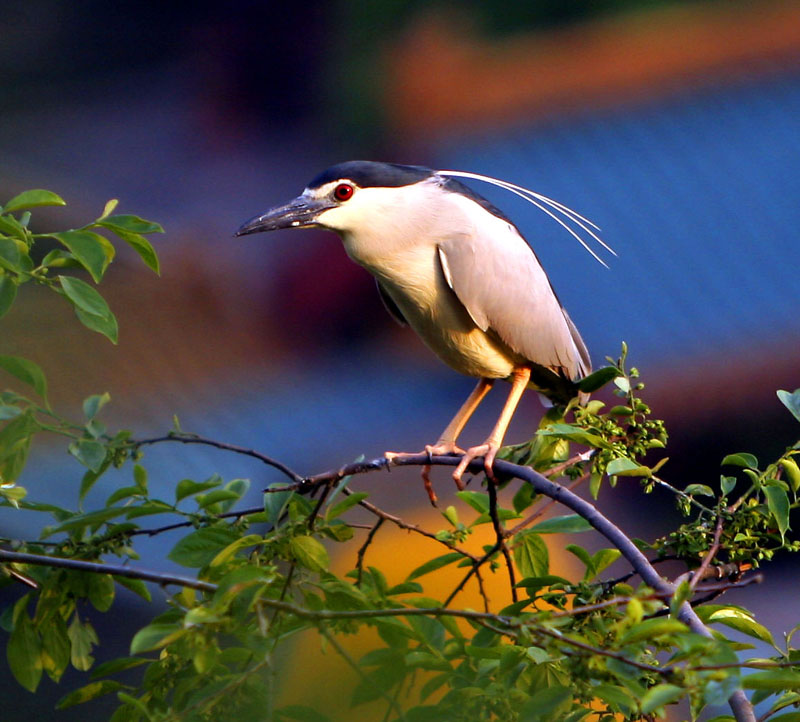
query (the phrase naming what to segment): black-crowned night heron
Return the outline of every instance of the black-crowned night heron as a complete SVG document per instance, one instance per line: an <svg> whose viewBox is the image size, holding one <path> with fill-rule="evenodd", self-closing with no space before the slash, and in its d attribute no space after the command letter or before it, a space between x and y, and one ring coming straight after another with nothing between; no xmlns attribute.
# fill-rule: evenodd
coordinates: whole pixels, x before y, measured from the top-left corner
<svg viewBox="0 0 800 722"><path fill-rule="evenodd" d="M513 184L475 174L377 162L353 161L332 166L313 179L299 197L249 220L237 232L237 236L286 228L323 227L339 234L349 257L374 275L384 304L397 320L412 327L430 349L455 370L479 379L478 384L435 444L424 447L430 454L463 454L453 476L460 489L463 472L472 460L483 455L486 473L493 478L492 465L523 391L530 386L558 404L565 404L577 394L575 382L591 371L591 360L578 331L558 299L543 268L515 225L499 210L454 177L463 177L490 182L525 197L564 226L589 250L584 241L568 224L574 224L600 242L586 219L557 202ZM459 433L497 378L511 381L511 390L496 424L484 443L462 451L456 444ZM432 497L427 468L422 475Z"/></svg>

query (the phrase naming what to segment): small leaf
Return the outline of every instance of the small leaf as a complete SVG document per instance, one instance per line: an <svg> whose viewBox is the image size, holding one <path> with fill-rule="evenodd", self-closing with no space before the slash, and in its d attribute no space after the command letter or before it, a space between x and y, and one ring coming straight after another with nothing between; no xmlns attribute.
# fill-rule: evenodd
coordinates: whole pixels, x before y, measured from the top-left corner
<svg viewBox="0 0 800 722"><path fill-rule="evenodd" d="M777 395L779 399L794 416L800 422L800 389L797 389L793 392L789 392L785 390L778 390Z"/></svg>
<svg viewBox="0 0 800 722"><path fill-rule="evenodd" d="M65 294L72 304L79 319L86 327L104 335L116 345L118 338L118 329L116 319L102 296L88 284L77 278L66 276L57 276Z"/></svg>
<svg viewBox="0 0 800 722"><path fill-rule="evenodd" d="M290 539L290 548L293 555L299 564L308 569L319 572L327 570L329 563L329 559L327 551L323 545L316 539L310 536L297 536Z"/></svg>
<svg viewBox="0 0 800 722"><path fill-rule="evenodd" d="M431 559L414 569L407 577L407 581L410 581L448 565L464 559L463 554L456 552L451 552Z"/></svg>
<svg viewBox="0 0 800 722"><path fill-rule="evenodd" d="M768 484L764 486L764 491L767 501L768 508L776 523L780 532L782 539L789 528L789 522L790 502L786 490L776 484Z"/></svg>
<svg viewBox="0 0 800 722"><path fill-rule="evenodd" d="M606 366L595 371L582 379L578 384L578 388L582 391L587 393L591 393L599 389L605 385L610 381L621 375L619 370L615 367L611 366Z"/></svg>
<svg viewBox="0 0 800 722"><path fill-rule="evenodd" d="M134 636L131 642L130 649L130 653L135 655L162 647L168 644L187 632L180 624L172 623L153 623L138 631Z"/></svg>
<svg viewBox="0 0 800 722"><path fill-rule="evenodd" d="M530 531L520 532L516 537L513 551L514 559L522 577L541 577L547 575L549 571L549 554L547 546L538 533Z"/></svg>
<svg viewBox="0 0 800 722"><path fill-rule="evenodd" d="M67 248L70 252L90 274L95 283L99 283L103 276L107 267L113 258L115 253L113 246L107 239L96 233L85 230L72 230L49 234Z"/></svg>
<svg viewBox="0 0 800 722"><path fill-rule="evenodd" d="M721 475L720 480L720 485L721 491L723 496L727 496L735 487L737 481L735 477Z"/></svg>
<svg viewBox="0 0 800 722"><path fill-rule="evenodd" d="M685 689L679 686L668 684L659 684L647 690L641 700L641 710L643 714L649 714L668 704L671 704L677 701L686 693Z"/></svg>
<svg viewBox="0 0 800 722"><path fill-rule="evenodd" d="M591 530L592 528L588 521L576 514L572 514L548 519L532 527L531 530L540 534L551 533L577 533Z"/></svg>
<svg viewBox="0 0 800 722"><path fill-rule="evenodd" d="M221 481L218 477L214 477L204 482L196 482L190 479L183 479L176 485L175 496L176 503L187 497L219 486Z"/></svg>
<svg viewBox="0 0 800 722"><path fill-rule="evenodd" d="M636 476L649 477L653 474L648 467L640 465L632 460L625 457L619 457L614 459L607 465L606 472L609 476Z"/></svg>
<svg viewBox="0 0 800 722"><path fill-rule="evenodd" d="M757 672L746 676L742 678L742 687L749 689L768 690L777 692L792 689L800 689L800 672L783 669L776 669Z"/></svg>
<svg viewBox="0 0 800 722"><path fill-rule="evenodd" d="M536 691L525 703L521 708L519 718L520 722L541 722L559 719L563 719L563 714L571 703L574 693L571 687L556 685Z"/></svg>
<svg viewBox="0 0 800 722"><path fill-rule="evenodd" d="M105 217L99 224L116 232L119 229L130 232L143 234L156 233L164 233L163 227L160 224L143 219L139 216L128 214L119 214Z"/></svg>
<svg viewBox="0 0 800 722"><path fill-rule="evenodd" d="M480 513L488 512L490 508L490 503L488 493L465 490L456 492L456 496Z"/></svg>
<svg viewBox="0 0 800 722"><path fill-rule="evenodd" d="M99 217L98 221L103 219L110 215L116 208L119 202L118 199L110 199L105 205L100 217Z"/></svg>
<svg viewBox="0 0 800 722"><path fill-rule="evenodd" d="M108 317L111 312L106 302L100 294L93 288L83 281L74 277L60 275L58 278L64 292L68 299L77 307L89 314L100 317Z"/></svg>
<svg viewBox="0 0 800 722"><path fill-rule="evenodd" d="M40 189L34 189L25 191L14 197L6 203L3 209L4 213L15 211L25 208L48 206L62 206L66 205L65 201L59 196L51 191Z"/></svg>
<svg viewBox="0 0 800 722"><path fill-rule="evenodd" d="M700 495L705 496L714 497L715 495L713 491L709 486L702 484L698 484L690 484L683 490L685 494L692 495Z"/></svg>
<svg viewBox="0 0 800 722"><path fill-rule="evenodd" d="M17 291L17 283L10 277L6 275L2 275L0 278L0 317L4 316L10 309L16 297Z"/></svg>
<svg viewBox="0 0 800 722"><path fill-rule="evenodd" d="M688 631L686 625L677 620L666 618L652 618L644 621L629 628L623 635L620 642L624 645L632 644L639 641L657 638L664 635L668 635Z"/></svg>
<svg viewBox="0 0 800 722"><path fill-rule="evenodd" d="M56 709L65 709L97 698L108 694L113 693L125 688L125 686L119 682L112 680L105 680L90 683L62 697L56 704Z"/></svg>
<svg viewBox="0 0 800 722"><path fill-rule="evenodd" d="M757 470L758 468L758 462L756 457L752 454L741 452L743 453L728 454L730 455L725 456L721 463L722 466L728 465Z"/></svg>
<svg viewBox="0 0 800 722"><path fill-rule="evenodd" d="M93 440L85 439L80 439L69 445L69 452L83 464L94 472L99 473L102 468L106 458L106 447L101 443Z"/></svg>
<svg viewBox="0 0 800 722"><path fill-rule="evenodd" d="M237 532L225 527L206 527L193 532L179 540L167 556L171 560L183 566L197 568L204 567L214 559L220 551L239 538Z"/></svg>
<svg viewBox="0 0 800 722"><path fill-rule="evenodd" d="M357 492L351 494L337 504L328 508L325 515L325 519L329 521L341 515L364 499L369 496L368 492Z"/></svg>
<svg viewBox="0 0 800 722"><path fill-rule="evenodd" d="M21 381L33 387L37 394L46 402L47 392L47 385L46 378L41 368L33 362L26 359L14 356L0 355L0 367Z"/></svg>
<svg viewBox="0 0 800 722"><path fill-rule="evenodd" d="M718 622L747 635L758 639L774 646L775 644L772 635L768 629L759 623L744 611L733 608L725 608L714 611L706 622L711 623Z"/></svg>
<svg viewBox="0 0 800 722"><path fill-rule="evenodd" d="M110 228L117 236L131 247L139 256L147 266L157 274L160 275L160 266L158 257L156 251L147 239L139 233L129 232L117 227L118 228ZM106 225L105 223L100 225Z"/></svg>
<svg viewBox="0 0 800 722"><path fill-rule="evenodd" d="M90 420L94 418L103 407L105 405L110 401L110 394L107 392L102 394L89 396L83 401L83 411L86 418Z"/></svg>
<svg viewBox="0 0 800 722"><path fill-rule="evenodd" d="M18 683L30 692L35 692L41 679L43 669L41 657L41 644L40 639L26 610L28 598L27 594L14 605L14 626L8 641L6 650L9 667Z"/></svg>

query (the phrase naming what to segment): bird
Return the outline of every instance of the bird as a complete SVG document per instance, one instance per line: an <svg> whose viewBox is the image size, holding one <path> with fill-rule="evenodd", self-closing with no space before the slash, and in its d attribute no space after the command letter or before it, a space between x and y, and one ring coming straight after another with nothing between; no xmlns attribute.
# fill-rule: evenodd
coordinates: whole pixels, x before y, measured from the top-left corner
<svg viewBox="0 0 800 722"><path fill-rule="evenodd" d="M512 183L472 172L437 170L421 166L358 160L335 164L314 177L298 197L249 219L236 232L236 237L282 229L318 227L338 233L348 257L374 275L380 297L390 314L401 324L409 326L436 355L457 372L477 378L477 385L434 444L424 446L428 454L462 455L452 477L459 489L464 489L462 475L473 460L482 456L487 476L494 481L493 464L524 390L532 387L553 404L565 405L578 394L577 383L592 371L589 352L529 243L508 216L459 179L489 182L527 199L567 229L601 264L606 265L572 226L576 226L614 253L592 230L598 226L557 201ZM463 450L456 441L472 414L498 378L510 381L510 392L495 425L483 443ZM423 467L423 479L432 503L437 503L429 478L430 466ZM397 457L399 452L385 452L388 459Z"/></svg>

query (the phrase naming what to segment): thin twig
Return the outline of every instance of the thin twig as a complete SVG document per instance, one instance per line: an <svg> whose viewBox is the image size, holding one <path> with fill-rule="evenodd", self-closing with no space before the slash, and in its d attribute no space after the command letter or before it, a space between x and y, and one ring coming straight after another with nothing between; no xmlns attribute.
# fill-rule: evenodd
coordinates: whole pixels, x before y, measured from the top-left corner
<svg viewBox="0 0 800 722"><path fill-rule="evenodd" d="M164 436L130 441L129 446L136 451L142 446L168 442L177 442L187 444L199 444L213 447L218 449L252 457L279 471L296 483L302 482L304 478L282 463L253 449L217 441L196 435L178 431L174 431Z"/></svg>
<svg viewBox="0 0 800 722"><path fill-rule="evenodd" d="M503 527L498 515L497 496L496 484L490 479L487 485L489 496L489 511L496 539L496 544L500 550L506 562L512 599L515 604L518 600L514 568L509 550L505 542L504 531Z"/></svg>
<svg viewBox="0 0 800 722"><path fill-rule="evenodd" d="M704 576L711 562L719 549L723 522L722 515L718 515L712 544L709 548L698 569L692 575L689 584L690 589L693 591L699 582Z"/></svg>
<svg viewBox="0 0 800 722"><path fill-rule="evenodd" d="M362 580L363 570L363 563L365 554L368 547L379 529L386 520L380 516L370 530L364 542L358 551L356 567L357 571L357 579L356 584L360 586Z"/></svg>
<svg viewBox="0 0 800 722"><path fill-rule="evenodd" d="M201 591L216 592L217 586L208 582L183 576L138 569L132 567L43 555L39 555L5 550L0 549L0 560L81 571L106 574L154 582L163 585L176 585L193 588Z"/></svg>

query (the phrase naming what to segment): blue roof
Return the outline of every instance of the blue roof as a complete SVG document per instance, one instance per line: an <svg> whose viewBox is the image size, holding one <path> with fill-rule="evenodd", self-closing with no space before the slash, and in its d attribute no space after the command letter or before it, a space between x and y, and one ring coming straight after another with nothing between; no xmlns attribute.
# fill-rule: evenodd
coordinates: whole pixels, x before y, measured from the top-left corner
<svg viewBox="0 0 800 722"><path fill-rule="evenodd" d="M488 186L479 189L512 216L535 249L590 348L595 364L618 352L622 338L630 343L636 363L670 363L695 356L763 353L760 344L796 337L800 329L800 243L797 236L800 218L800 75L787 74L712 90L697 91L541 124L494 131L439 142L435 160L437 167L470 170L517 182L565 203L598 223L620 257L609 259L610 271L598 266L557 224L533 208Z"/></svg>

